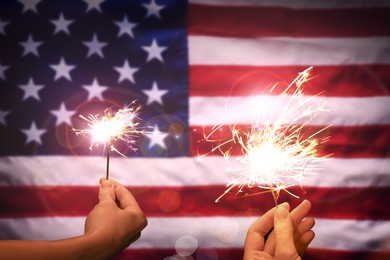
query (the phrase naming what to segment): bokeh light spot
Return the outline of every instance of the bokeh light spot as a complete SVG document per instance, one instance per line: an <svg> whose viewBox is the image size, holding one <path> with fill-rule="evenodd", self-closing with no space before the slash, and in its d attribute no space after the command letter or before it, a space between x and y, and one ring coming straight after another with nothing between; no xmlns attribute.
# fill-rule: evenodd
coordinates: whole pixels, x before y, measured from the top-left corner
<svg viewBox="0 0 390 260"><path fill-rule="evenodd" d="M195 252L198 247L198 240L194 237L190 235L184 235L177 239L175 246L176 252L181 256L189 256Z"/></svg>
<svg viewBox="0 0 390 260"><path fill-rule="evenodd" d="M175 191L171 190L164 190L158 195L157 202L158 207L165 212L173 212L179 208L181 204L181 197L179 193Z"/></svg>
<svg viewBox="0 0 390 260"><path fill-rule="evenodd" d="M231 243L238 239L240 229L238 225L234 221L228 220L221 220L216 223L215 224L213 228L213 235L219 239L221 241L225 243Z"/></svg>
<svg viewBox="0 0 390 260"><path fill-rule="evenodd" d="M57 171L51 168L43 168L36 172L36 173L34 177L34 183L40 188L45 190L49 190L53 189L59 185L59 175Z"/></svg>

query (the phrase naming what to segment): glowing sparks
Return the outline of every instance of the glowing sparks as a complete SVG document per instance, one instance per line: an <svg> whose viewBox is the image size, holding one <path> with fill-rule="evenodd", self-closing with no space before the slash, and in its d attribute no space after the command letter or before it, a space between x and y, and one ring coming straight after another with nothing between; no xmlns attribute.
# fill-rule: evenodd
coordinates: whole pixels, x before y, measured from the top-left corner
<svg viewBox="0 0 390 260"><path fill-rule="evenodd" d="M72 129L78 135L89 135L92 139L90 147L91 151L95 147L102 145L107 149L107 178L108 180L109 165L110 151L114 151L124 157L126 156L118 150L113 144L115 141L120 140L129 146L132 150L136 150L135 145L137 136L144 134L144 130L140 129L140 119L138 118L138 114L141 107L139 106L133 106L134 102L123 109L118 110L113 116L111 109L106 109L103 115L94 115L90 114L87 116L80 115L79 117L86 121L88 124L88 128L84 129Z"/></svg>
<svg viewBox="0 0 390 260"><path fill-rule="evenodd" d="M242 196L250 196L267 192L271 192L276 205L281 189L293 196L298 197L286 189L296 185L301 185L306 176L315 172L319 161L324 158L318 157L317 146L326 141L328 137L320 138L320 134L328 127L323 128L310 136L304 137L303 132L304 128L317 113L325 111L322 104L318 104L317 96L303 97L302 84L308 80L311 67L299 74L299 75L274 101L267 104L267 110L265 114L263 105L264 97L255 100L256 111L261 112L255 118L250 130L244 131L235 126L231 126L231 139L223 141L213 137L222 129L223 124L215 126L209 135L203 138L215 145L210 152L219 151L229 160L234 145L239 145L242 156L238 156L238 164L230 169L234 172L233 180L227 185L227 190L215 201L217 202L225 195L230 192L236 187L239 189L238 193L245 192L244 189L255 187L262 189L262 191L254 194L245 194ZM270 93L275 89L271 88ZM262 111L258 110L261 106Z"/></svg>

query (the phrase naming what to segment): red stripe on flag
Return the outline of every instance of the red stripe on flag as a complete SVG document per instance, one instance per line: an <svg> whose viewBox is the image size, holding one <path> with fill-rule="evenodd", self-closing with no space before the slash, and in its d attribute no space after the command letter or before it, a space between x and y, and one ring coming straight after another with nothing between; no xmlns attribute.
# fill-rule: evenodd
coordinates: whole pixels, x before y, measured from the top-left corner
<svg viewBox="0 0 390 260"><path fill-rule="evenodd" d="M294 9L277 7L249 6L220 6L189 4L189 35L200 35L219 36L252 38L259 37L273 37L277 36L290 37L355 37L386 36L390 35L388 24L390 24L390 8L380 8L326 9Z"/></svg>
<svg viewBox="0 0 390 260"><path fill-rule="evenodd" d="M137 200L147 217L207 216L259 216L276 205L270 193L252 196L240 197L235 196L237 189L225 195L218 203L213 202L225 191L225 185L211 185L207 186L165 187L128 187L134 194ZM292 187L287 190L300 197L299 200L282 191L279 198L279 202L288 201L295 208L304 198L312 201L313 207L310 213L313 217L335 219L390 220L390 209L382 205L390 205L390 200L387 187L333 188L311 187L304 187L304 191L299 187ZM98 187L82 187L60 186L49 190L45 190L38 187L22 187L0 187L0 196L2 203L0 214L0 218L15 218L53 216L86 216L97 202ZM255 193L263 190L253 188L247 192Z"/></svg>
<svg viewBox="0 0 390 260"><path fill-rule="evenodd" d="M316 139L320 140L328 136L329 140L327 142L318 145L318 156L329 156L335 158L386 158L390 157L389 145L390 141L390 125L365 125L363 126L330 126L317 135ZM212 126L192 126L191 129L192 136L191 141L191 152L192 156L207 155L221 155L221 152L218 150L211 152L214 147L232 138L231 128L227 127L222 127L223 131L216 131L210 138L214 140L221 140L217 143L204 141L205 137L209 135L212 131ZM301 131L302 139L306 138L324 128L324 126L304 126ZM231 148L231 155L242 155L242 150L240 145L230 143L222 147L222 151ZM236 125L235 129L243 130L247 132L250 130L250 126L240 125Z"/></svg>
<svg viewBox="0 0 390 260"><path fill-rule="evenodd" d="M143 259L153 260L170 259L169 257L177 257L172 259L187 259L186 257L178 255L174 248L170 249L128 249L123 251L113 258L113 260L118 259L132 259L136 260ZM198 248L191 259L222 259L227 260L231 259L233 260L242 259L243 255L243 248Z"/></svg>
<svg viewBox="0 0 390 260"><path fill-rule="evenodd" d="M381 260L390 258L390 251L350 251L332 250L308 248L302 259L308 260L312 259L317 260L327 260L331 259L334 260L357 259ZM178 260L184 258L179 256L178 257L175 249L153 249L149 248L147 249L127 249L120 253L112 259L132 259L136 260L141 259L155 260L168 259L172 256L176 255ZM243 248L198 248L193 255L196 259L216 259L233 260L242 259L243 255Z"/></svg>
<svg viewBox="0 0 390 260"><path fill-rule="evenodd" d="M333 260L359 259L375 260L379 260L390 259L390 251L349 251L335 250L319 249L309 248L304 255L304 259L326 260L332 259Z"/></svg>
<svg viewBox="0 0 390 260"><path fill-rule="evenodd" d="M308 68L301 66L286 66L270 67L219 65L191 65L190 70L190 96L242 96L257 95L262 94L263 89L268 89L277 83L277 86L271 95L277 95L285 89L298 74ZM320 93L324 96L351 97L386 96L390 96L390 65L347 65L345 66L315 66L311 74L312 78L306 83L304 90L304 94L309 95L316 95ZM268 91L263 94L269 94Z"/></svg>

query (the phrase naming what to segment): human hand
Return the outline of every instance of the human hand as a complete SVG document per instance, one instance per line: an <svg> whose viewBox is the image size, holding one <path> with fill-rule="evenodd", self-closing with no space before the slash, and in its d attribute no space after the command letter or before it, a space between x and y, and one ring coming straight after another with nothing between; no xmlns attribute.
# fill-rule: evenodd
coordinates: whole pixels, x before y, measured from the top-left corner
<svg viewBox="0 0 390 260"><path fill-rule="evenodd" d="M311 204L309 201L305 200L289 214L289 205L284 203L275 208L271 209L255 222L251 226L248 230L244 248L244 259L301 259L301 257L314 237L314 233L311 229L314 225L314 218L305 218L311 208ZM265 236L273 227L274 229L265 241Z"/></svg>
<svg viewBox="0 0 390 260"><path fill-rule="evenodd" d="M106 180L102 178L100 181L99 202L89 214L85 223L85 236L91 238L102 251L97 254L95 259L106 259L114 255L128 246L139 238L142 230L146 227L147 221L143 213L133 195L123 186L112 180Z"/></svg>
<svg viewBox="0 0 390 260"><path fill-rule="evenodd" d="M304 200L301 204L296 207L290 214L293 223L294 229L294 237L295 245L299 255L302 257L311 241L314 239L314 232L310 229L312 229L315 223L314 219L310 217L306 218L306 217L309 212L311 208L311 204L308 200ZM264 250L273 254L274 254L276 245L275 240L275 232L271 232L268 237L265 246Z"/></svg>

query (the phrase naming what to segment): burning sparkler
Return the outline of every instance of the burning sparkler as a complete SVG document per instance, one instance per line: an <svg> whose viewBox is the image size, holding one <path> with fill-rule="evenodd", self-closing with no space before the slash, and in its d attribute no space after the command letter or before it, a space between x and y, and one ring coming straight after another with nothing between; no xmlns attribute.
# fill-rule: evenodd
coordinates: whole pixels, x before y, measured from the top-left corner
<svg viewBox="0 0 390 260"><path fill-rule="evenodd" d="M128 145L131 149L136 150L134 146L136 142L135 138L140 134L144 134L144 130L139 128L140 120L137 116L141 107L137 105L136 107L133 102L125 108L117 111L113 117L111 108L105 110L103 115L94 115L90 114L87 116L80 115L78 116L87 122L89 128L83 129L71 129L78 135L91 135L92 141L90 148L91 150L100 145L104 145L104 149L106 149L107 158L106 175L107 180L109 177L109 163L111 150L126 158L126 156L117 149L113 144L114 141L120 140Z"/></svg>
<svg viewBox="0 0 390 260"><path fill-rule="evenodd" d="M238 193L243 192L245 188L257 187L264 190L257 193L243 196L250 196L267 192L271 192L276 205L281 189L295 197L299 197L286 190L298 183L302 188L302 182L307 175L313 173L318 166L318 162L324 158L318 157L317 150L318 146L329 138L318 135L328 127L325 127L307 137L302 136L303 129L316 114L325 110L322 104L318 104L318 96L304 97L302 84L308 80L311 67L298 74L300 75L275 99L268 113L256 117L249 131L240 130L236 125L230 127L232 137L228 140L221 140L214 137L224 124L215 125L209 135L203 137L208 142L212 142L214 146L210 152L220 151L226 159L229 159L234 145L239 145L242 155L238 159L238 167L231 169L235 175L225 191L216 201L217 202L234 188L238 186ZM271 94L276 85L268 92Z"/></svg>

